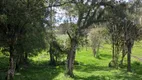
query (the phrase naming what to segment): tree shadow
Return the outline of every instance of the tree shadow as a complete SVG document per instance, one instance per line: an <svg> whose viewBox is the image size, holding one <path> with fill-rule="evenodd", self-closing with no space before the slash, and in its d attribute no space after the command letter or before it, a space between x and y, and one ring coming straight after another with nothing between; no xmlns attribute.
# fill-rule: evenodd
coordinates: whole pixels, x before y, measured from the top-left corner
<svg viewBox="0 0 142 80"><path fill-rule="evenodd" d="M111 54L106 54L102 53L101 55L100 53L100 57L107 58L107 59L111 59L112 58Z"/></svg>
<svg viewBox="0 0 142 80"><path fill-rule="evenodd" d="M120 71L112 73L114 74L109 76L110 75L108 75L102 76L104 75L98 75L100 76L96 75L93 75L88 77L84 77L76 76L73 78L76 80L121 80L119 79L124 80L142 80L142 64L138 62L133 62L132 65L132 72L127 72L126 70L126 66L125 69L120 69ZM92 65L94 64L90 65L89 64L87 65L76 65L75 68L77 71L90 73L96 71L108 71L108 72L112 70L117 70L113 68L109 68L108 66L102 66Z"/></svg>
<svg viewBox="0 0 142 80"><path fill-rule="evenodd" d="M114 75L114 76L116 79L129 80L142 80L142 76L134 73L132 72L133 73L127 72L122 72L124 73L119 73Z"/></svg>
<svg viewBox="0 0 142 80"><path fill-rule="evenodd" d="M123 72L125 73L120 73L112 75L108 76L110 75L106 76L100 75L94 75L87 77L83 77L77 76L76 75L74 79L77 80L142 80L142 77L135 74L131 75L129 73Z"/></svg>
<svg viewBox="0 0 142 80"><path fill-rule="evenodd" d="M107 66L98 66L89 64L87 65L76 65L75 68L77 71L86 72L91 73L89 72L98 71L109 71L113 69L114 68L110 68Z"/></svg>
<svg viewBox="0 0 142 80"><path fill-rule="evenodd" d="M74 79L77 80L111 80L111 78L106 76L90 76L85 78L83 77L76 76Z"/></svg>
<svg viewBox="0 0 142 80"><path fill-rule="evenodd" d="M49 61L42 61L38 62L30 61L30 65L29 63L28 67L24 68L26 67L21 68L20 71L15 74L15 80L52 80L58 75L62 72L64 72L64 66L62 65L54 66L50 66L48 62Z"/></svg>
<svg viewBox="0 0 142 80"><path fill-rule="evenodd" d="M15 75L14 80L52 80L58 75L60 75L58 74L65 71L63 70L65 70L63 65L56 66L52 66L48 65L48 61L42 61L38 62L30 61L28 66L24 67L26 66L22 66L19 70L15 72ZM0 80L5 80L6 75L8 67L9 58L5 56L0 56Z"/></svg>
<svg viewBox="0 0 142 80"><path fill-rule="evenodd" d="M142 63L135 61L131 64L132 66L132 71L137 74L140 75L142 75Z"/></svg>

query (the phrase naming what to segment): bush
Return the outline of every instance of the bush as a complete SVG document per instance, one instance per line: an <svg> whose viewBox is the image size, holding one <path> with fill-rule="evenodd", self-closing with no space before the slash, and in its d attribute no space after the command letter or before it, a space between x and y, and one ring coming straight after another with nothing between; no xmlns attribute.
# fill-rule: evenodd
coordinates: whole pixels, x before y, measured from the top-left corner
<svg viewBox="0 0 142 80"><path fill-rule="evenodd" d="M90 33L89 34L89 39L91 40L90 43L91 41L91 46L95 57L99 58L99 51L100 47L105 40L106 33L106 29L101 27L99 28L95 28L91 29Z"/></svg>

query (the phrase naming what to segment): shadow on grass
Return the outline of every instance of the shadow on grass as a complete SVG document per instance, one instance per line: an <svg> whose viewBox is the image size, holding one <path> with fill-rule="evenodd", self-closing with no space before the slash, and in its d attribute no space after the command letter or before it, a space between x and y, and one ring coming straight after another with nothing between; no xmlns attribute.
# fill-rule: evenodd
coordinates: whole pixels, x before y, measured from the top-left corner
<svg viewBox="0 0 142 80"><path fill-rule="evenodd" d="M94 75L86 77L75 76L75 80L142 80L142 64L138 62L133 62L132 64L132 68L133 72L131 72L131 73L126 71L126 66L125 69L121 69L117 71L119 72L112 72L112 75L100 75L102 74L98 75ZM90 65L77 65L79 66L75 66L75 69L80 72L87 72L88 74L93 72L96 71L108 71L108 72L114 69L115 70L117 69L106 67L108 66L104 66Z"/></svg>
<svg viewBox="0 0 142 80"><path fill-rule="evenodd" d="M134 74L133 75L126 73L118 73L120 74L116 74L108 76L98 75L94 75L87 77L83 77L75 76L75 78L73 79L78 80L142 80L142 77Z"/></svg>
<svg viewBox="0 0 142 80"><path fill-rule="evenodd" d="M88 72L99 71L108 71L112 69L113 68L110 68L106 66L102 66L88 65L76 65L75 68L77 71L86 72L90 73Z"/></svg>
<svg viewBox="0 0 142 80"><path fill-rule="evenodd" d="M111 54L106 54L102 53L104 54L100 54L100 57L111 59L112 58Z"/></svg>
<svg viewBox="0 0 142 80"><path fill-rule="evenodd" d="M111 80L111 78L106 76L90 76L85 78L83 77L76 76L75 79L76 80Z"/></svg>
<svg viewBox="0 0 142 80"><path fill-rule="evenodd" d="M117 72L113 71L115 72L111 72L113 73L109 75L106 74L106 75L102 73L102 74L99 75L97 72L95 76L95 72L94 75L88 76L87 77L81 76L75 76L74 79L77 80L142 80L142 75L137 73L142 71L141 70L137 72L134 72L130 73L125 70L121 70ZM92 72L96 71L108 71L108 72L113 69L109 69L104 67L97 66L100 67L100 68L95 67L97 68L95 69L96 68L92 69ZM85 69L82 71L83 70L79 70L83 72L88 72L88 75L90 72L91 74L91 69ZM101 67L103 69L100 69ZM90 68L92 67L87 67ZM87 70L89 71L86 71Z"/></svg>
<svg viewBox="0 0 142 80"><path fill-rule="evenodd" d="M142 75L142 63L136 61L132 63L132 68L133 72L139 75Z"/></svg>
<svg viewBox="0 0 142 80"><path fill-rule="evenodd" d="M51 67L47 66L49 67L32 67L25 69L21 70L19 74L18 72L15 77L15 80L53 80L61 71L62 73L62 69L60 66L57 70L57 68L54 68L50 66Z"/></svg>
<svg viewBox="0 0 142 80"><path fill-rule="evenodd" d="M117 79L126 80L142 80L142 76L138 75L134 73L130 73L124 72L126 73L115 74L115 76L113 76Z"/></svg>
<svg viewBox="0 0 142 80"><path fill-rule="evenodd" d="M15 74L15 80L52 80L58 75L62 72L64 71L64 66L52 66L48 65L48 62L47 61L37 62L30 61L30 65L29 63L28 67L24 68L21 68L21 70Z"/></svg>
<svg viewBox="0 0 142 80"><path fill-rule="evenodd" d="M60 73L64 71L64 66L49 66L47 61L37 62L30 61L30 64L29 65L25 67L21 67L19 71L17 72L16 70L15 75L15 76L14 80L52 80ZM8 57L2 56L0 58L0 80L5 80L6 75L8 67Z"/></svg>

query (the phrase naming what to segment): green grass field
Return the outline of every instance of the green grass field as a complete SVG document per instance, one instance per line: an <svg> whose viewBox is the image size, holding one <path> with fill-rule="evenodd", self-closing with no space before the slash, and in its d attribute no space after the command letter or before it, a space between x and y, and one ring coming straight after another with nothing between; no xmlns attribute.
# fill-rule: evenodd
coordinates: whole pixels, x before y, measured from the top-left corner
<svg viewBox="0 0 142 80"><path fill-rule="evenodd" d="M81 48L81 49L77 51L76 57L76 61L79 62L79 65L75 65L74 68L74 73L75 77L73 78L69 78L68 76L64 75L66 69L65 65L61 65L53 67L48 65L49 57L49 55L45 52L42 53L37 56L33 57L30 57L30 63L31 63L28 67L24 68L21 68L20 71L15 73L15 79L13 80L142 80L142 62L139 60L132 57L132 73L128 73L126 70L126 66L125 68L118 69L110 68L107 66L111 59L111 46L107 44L105 44L104 47L101 48L99 54L100 52L100 59L96 59L93 55L91 48ZM5 77L8 66L8 57L4 56L5 55L0 54L0 80L4 80L4 75ZM133 49L133 51L132 55L139 56L137 57L142 58L142 50L140 45L142 42L137 42ZM126 63L126 60L123 61Z"/></svg>

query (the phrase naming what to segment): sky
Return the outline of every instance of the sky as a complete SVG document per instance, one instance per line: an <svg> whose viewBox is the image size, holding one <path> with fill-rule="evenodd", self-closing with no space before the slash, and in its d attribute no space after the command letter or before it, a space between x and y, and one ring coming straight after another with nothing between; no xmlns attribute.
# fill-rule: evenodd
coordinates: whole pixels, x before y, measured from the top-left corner
<svg viewBox="0 0 142 80"><path fill-rule="evenodd" d="M54 8L54 9L57 13L55 15L55 20L57 21L55 25L56 26L58 26L63 23L69 19L69 16L67 16L67 11L64 10L60 8ZM78 19L73 19L72 22L76 22L77 20ZM124 0L124 1L128 2L130 0ZM121 0L116 0L119 1Z"/></svg>
<svg viewBox="0 0 142 80"><path fill-rule="evenodd" d="M68 13L64 10L60 8L55 8L55 10L57 13L55 15L55 19L57 22L55 25L57 26L63 23L64 23L64 22L67 18L66 17L66 13Z"/></svg>
<svg viewBox="0 0 142 80"><path fill-rule="evenodd" d="M128 2L130 0L122 0ZM121 0L116 0L119 1Z"/></svg>
<svg viewBox="0 0 142 80"><path fill-rule="evenodd" d="M64 10L60 8L54 8L57 13L55 15L55 20L58 22L54 24L56 25L54 26L58 26L66 21L66 22L69 21L70 21L69 19L71 18L67 15L67 11ZM72 22L76 23L77 21L78 20L72 17L71 19L71 22Z"/></svg>

